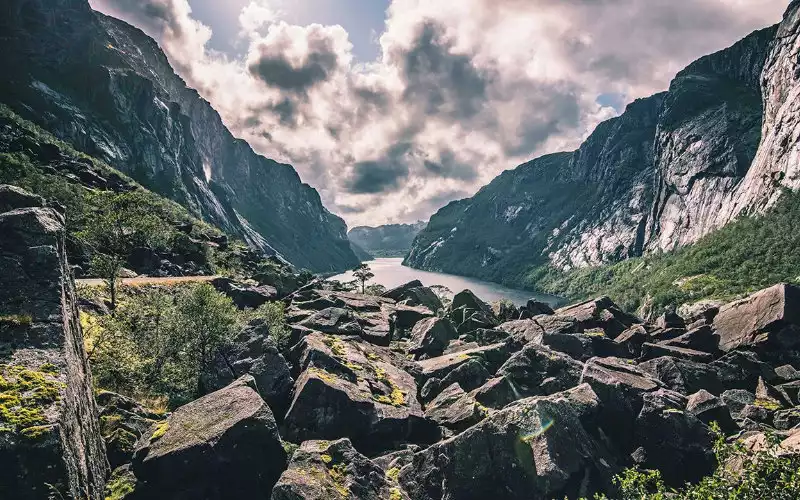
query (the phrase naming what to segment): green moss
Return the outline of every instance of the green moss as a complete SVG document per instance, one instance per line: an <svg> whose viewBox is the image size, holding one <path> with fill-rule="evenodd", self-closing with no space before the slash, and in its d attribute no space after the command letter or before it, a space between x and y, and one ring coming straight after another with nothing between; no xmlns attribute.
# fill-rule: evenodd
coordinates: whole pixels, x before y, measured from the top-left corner
<svg viewBox="0 0 800 500"><path fill-rule="evenodd" d="M347 466L343 463L332 465L328 472L330 477L338 494L345 498L349 498L350 492L346 484L347 472Z"/></svg>
<svg viewBox="0 0 800 500"><path fill-rule="evenodd" d="M366 356L368 360L373 361L380 361L381 358L377 355L374 353L367 353Z"/></svg>
<svg viewBox="0 0 800 500"><path fill-rule="evenodd" d="M323 341L329 348L334 356L340 358L344 358L346 355L346 350L343 344L339 338L335 337L326 337Z"/></svg>
<svg viewBox="0 0 800 500"><path fill-rule="evenodd" d="M43 426L34 426L23 429L20 432L21 435L29 439L37 439L41 437L50 434L54 428L51 426L45 425Z"/></svg>
<svg viewBox="0 0 800 500"><path fill-rule="evenodd" d="M169 429L169 423L165 421L161 423L157 426L150 439L151 441L155 441L159 439L164 436Z"/></svg>
<svg viewBox="0 0 800 500"><path fill-rule="evenodd" d="M53 379L52 374L30 370L20 366L0 365L0 427L12 431L20 432L26 429L39 427L47 423L44 412L44 408L60 400L60 391L65 385ZM37 433L30 430L26 435L30 436Z"/></svg>
<svg viewBox="0 0 800 500"><path fill-rule="evenodd" d="M106 486L105 500L122 500L135 491L136 485L136 478L130 470L123 468L115 470Z"/></svg>
<svg viewBox="0 0 800 500"><path fill-rule="evenodd" d="M39 371L46 374L54 376L58 376L58 370L56 366L54 364L50 363L44 363L39 367Z"/></svg>
<svg viewBox="0 0 800 500"><path fill-rule="evenodd" d="M781 409L782 405L777 402L772 400L763 399L759 399L752 403L756 406L772 411L776 411Z"/></svg>
<svg viewBox="0 0 800 500"><path fill-rule="evenodd" d="M284 450L287 456L287 460L291 460L295 452L299 449L299 445L287 441L283 441L282 444Z"/></svg>
<svg viewBox="0 0 800 500"><path fill-rule="evenodd" d="M10 315L0 315L0 327L9 327L13 328L30 326L32 322L32 316L27 314L12 314Z"/></svg>
<svg viewBox="0 0 800 500"><path fill-rule="evenodd" d="M331 455L326 454L322 454L320 457L322 461L326 464L330 464L332 462L332 458Z"/></svg>
<svg viewBox="0 0 800 500"><path fill-rule="evenodd" d="M396 467L392 467L394 468L390 468L386 473L386 476L389 480L393 482L397 482L399 478L400 469Z"/></svg>
<svg viewBox="0 0 800 500"><path fill-rule="evenodd" d="M390 489L390 493L389 500L402 500L403 496L402 497L402 493L399 488L395 487L394 487Z"/></svg>
<svg viewBox="0 0 800 500"><path fill-rule="evenodd" d="M335 383L336 379L333 375L326 371L318 368L311 368L311 373L318 378L328 383Z"/></svg>

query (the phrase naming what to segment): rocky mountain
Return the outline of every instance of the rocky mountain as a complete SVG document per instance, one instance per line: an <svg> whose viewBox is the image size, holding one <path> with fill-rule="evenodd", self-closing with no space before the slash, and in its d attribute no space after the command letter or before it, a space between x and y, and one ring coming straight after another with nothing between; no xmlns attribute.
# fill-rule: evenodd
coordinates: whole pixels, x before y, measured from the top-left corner
<svg viewBox="0 0 800 500"><path fill-rule="evenodd" d="M0 80L0 100L18 113L84 152L102 160L156 192L181 203L197 215L267 253L280 254L297 266L319 271L332 271L351 267L358 262L347 239L345 222L325 209L316 190L303 183L294 169L256 154L247 143L232 136L215 110L177 76L155 41L125 23L92 11L86 0L56 0L52 2L12 0L0 6L0 31L4 48L0 56L0 63L5 69Z"/></svg>
<svg viewBox="0 0 800 500"><path fill-rule="evenodd" d="M544 156L500 175L472 198L455 202L440 210L418 236L405 263L413 267L456 273L524 285L534 283L539 272L550 266L563 270L615 262L631 257L678 248L691 243L744 214L759 213L772 206L786 188L798 189L798 93L800 89L798 50L800 27L800 2L793 1L780 25L756 32L731 47L698 60L677 75L667 92L633 102L622 115L599 125L577 151Z"/></svg>
<svg viewBox="0 0 800 500"><path fill-rule="evenodd" d="M382 257L404 257L408 252L417 234L427 225L423 221L412 224L395 224L376 227L355 227L348 232L348 238L356 245L373 256Z"/></svg>

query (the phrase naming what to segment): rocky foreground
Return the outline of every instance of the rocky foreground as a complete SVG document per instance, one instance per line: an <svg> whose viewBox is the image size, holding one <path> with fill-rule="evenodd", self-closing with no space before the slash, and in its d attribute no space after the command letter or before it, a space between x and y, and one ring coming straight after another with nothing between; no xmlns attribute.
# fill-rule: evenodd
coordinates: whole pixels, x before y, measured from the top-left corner
<svg viewBox="0 0 800 500"><path fill-rule="evenodd" d="M222 280L215 284L243 307L284 297L292 330L290 348L280 352L264 323L254 320L223 353L205 379L212 392L164 417L122 396L102 391L94 397L77 320L72 279L63 249L63 219L58 210L19 190L0 191L0 357L0 427L0 498L40 499L59 493L63 498L160 498L387 499L582 498L600 491L614 497L613 477L629 466L660 470L670 486L697 480L714 470L712 421L725 433L757 444L768 431L781 436L784 453L800 453L800 353L800 288L780 284L723 307L695 311L690 319L667 313L652 325L620 310L610 299L602 298L556 310L533 300L523 308L490 306L465 290L446 306L434 292L416 281L377 296L319 289L319 282L289 293Z"/></svg>

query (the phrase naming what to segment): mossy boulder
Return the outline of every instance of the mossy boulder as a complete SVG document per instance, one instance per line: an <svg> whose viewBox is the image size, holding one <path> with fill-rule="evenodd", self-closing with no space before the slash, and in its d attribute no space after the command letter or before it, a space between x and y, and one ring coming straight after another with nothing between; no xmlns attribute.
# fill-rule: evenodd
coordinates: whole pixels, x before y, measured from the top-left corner
<svg viewBox="0 0 800 500"><path fill-rule="evenodd" d="M286 466L286 456L272 412L254 388L253 377L245 376L222 390L210 394L177 409L166 421L153 425L138 442L131 468L137 479L136 498L209 499L264 497L271 489Z"/></svg>

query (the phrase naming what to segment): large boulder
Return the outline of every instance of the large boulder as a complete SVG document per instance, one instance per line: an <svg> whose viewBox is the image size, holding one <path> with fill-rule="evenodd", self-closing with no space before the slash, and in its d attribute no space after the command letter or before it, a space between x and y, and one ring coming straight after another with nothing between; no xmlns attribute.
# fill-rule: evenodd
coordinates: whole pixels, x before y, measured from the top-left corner
<svg viewBox="0 0 800 500"><path fill-rule="evenodd" d="M261 286L256 286L240 282L227 278L217 278L211 282L212 286L218 291L229 297L239 309L255 309L271 301L277 300L279 297L278 291L273 287L265 285Z"/></svg>
<svg viewBox="0 0 800 500"><path fill-rule="evenodd" d="M148 434L139 439L133 462L133 471L138 481L134 498L209 499L238 498L263 498L268 494L285 468L287 459L272 412L254 388L254 379L247 375L222 390L212 393L179 408L164 422L152 426Z"/></svg>
<svg viewBox="0 0 800 500"><path fill-rule="evenodd" d="M432 288L424 287L420 281L416 280L383 293L383 297L390 298L398 302L403 302L411 306L422 306L436 312L443 308L443 304Z"/></svg>
<svg viewBox="0 0 800 500"><path fill-rule="evenodd" d="M421 321L416 324L412 330L408 348L408 352L418 357L424 355L429 358L442 355L451 340L457 339L458 335L455 328L448 318L441 318L433 317Z"/></svg>
<svg viewBox="0 0 800 500"><path fill-rule="evenodd" d="M347 438L334 441L305 441L294 453L288 468L282 475L272 492L271 500L342 500L351 498L362 500L404 500L408 498L401 490L394 477L384 472L380 467L357 451Z"/></svg>
<svg viewBox="0 0 800 500"><path fill-rule="evenodd" d="M556 334L569 334L582 333L584 330L575 318L570 316L554 315L542 315L528 319L506 322L498 326L497 329L508 333L514 340L523 344L531 342L542 343L545 336Z"/></svg>
<svg viewBox="0 0 800 500"><path fill-rule="evenodd" d="M406 442L429 442L439 437L434 423L426 419L417 397L416 378L405 369L415 370L416 366L391 350L373 345L356 338L344 339L315 333L305 337L293 351L295 364L301 372L295 385L293 398L284 423L286 437L294 442L312 439L335 439L347 437L361 450L382 451Z"/></svg>
<svg viewBox="0 0 800 500"><path fill-rule="evenodd" d="M357 317L354 312L348 309L334 307L330 307L317 312L307 318L299 323L300 326L328 334L345 335L361 335L362 329Z"/></svg>
<svg viewBox="0 0 800 500"><path fill-rule="evenodd" d="M538 498L577 498L588 497L595 492L612 492L611 478L620 471L614 456L591 431L594 427L592 421L601 402L588 386L584 385L567 392L551 396L525 399L498 412L454 437L415 454L412 463L400 471L400 482L411 498L422 500L449 498L464 500L499 498L511 500Z"/></svg>
<svg viewBox="0 0 800 500"><path fill-rule="evenodd" d="M608 297L603 297L563 308L556 311L558 315L574 317L580 326L581 331L602 328L608 337L615 338L627 329L633 325L643 323L640 319L623 311Z"/></svg>
<svg viewBox="0 0 800 500"><path fill-rule="evenodd" d="M729 351L742 347L759 347L774 351L793 349L800 345L800 288L786 284L779 284L756 293L746 298L722 307L714 319L714 327L720 337L720 350Z"/></svg>
<svg viewBox="0 0 800 500"><path fill-rule="evenodd" d="M460 432L482 420L487 414L487 410L461 388L460 384L454 383L441 392L432 402L428 404L425 412L426 416L439 424L455 432Z"/></svg>
<svg viewBox="0 0 800 500"><path fill-rule="evenodd" d="M567 355L536 344L531 343L515 354L498 370L497 375L505 378L514 390L513 393L516 400L532 396L548 395L563 391L579 384L584 365Z"/></svg>
<svg viewBox="0 0 800 500"><path fill-rule="evenodd" d="M264 398L278 419L281 420L288 406L291 391L294 383L288 363L280 353L272 337L269 325L263 320L254 320L241 331L231 344L220 350L210 368L203 378L204 387L209 393L223 388L244 375L252 376L259 394Z"/></svg>
<svg viewBox="0 0 800 500"><path fill-rule="evenodd" d="M16 208L0 215L0 357L0 497L25 500L46 498L50 495L73 498L103 499L108 466L93 393L91 372L86 360L75 295L75 287L65 253L65 229L63 216L50 208ZM42 203L39 198L16 189L5 188L0 196L4 209Z"/></svg>

